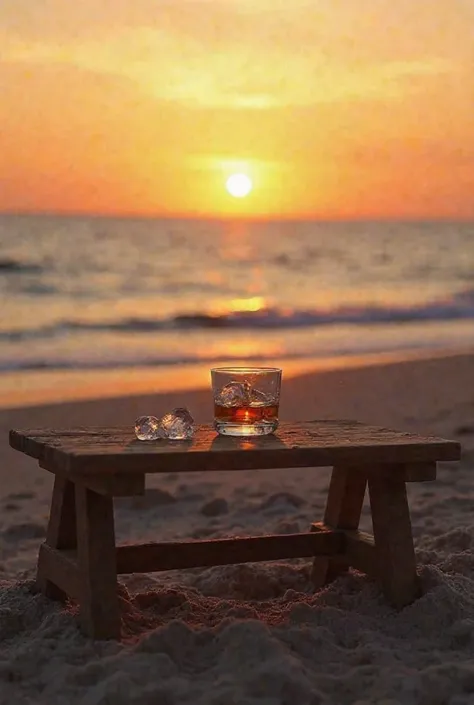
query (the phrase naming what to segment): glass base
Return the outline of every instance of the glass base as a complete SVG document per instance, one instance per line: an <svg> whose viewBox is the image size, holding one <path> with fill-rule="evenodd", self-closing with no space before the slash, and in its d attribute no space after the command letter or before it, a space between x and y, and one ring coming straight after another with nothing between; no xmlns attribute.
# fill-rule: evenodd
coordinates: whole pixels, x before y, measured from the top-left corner
<svg viewBox="0 0 474 705"><path fill-rule="evenodd" d="M278 420L268 421L263 421L253 424L240 424L233 422L227 422L215 420L214 425L216 431L221 435L240 437L251 437L268 435L274 432L278 427Z"/></svg>

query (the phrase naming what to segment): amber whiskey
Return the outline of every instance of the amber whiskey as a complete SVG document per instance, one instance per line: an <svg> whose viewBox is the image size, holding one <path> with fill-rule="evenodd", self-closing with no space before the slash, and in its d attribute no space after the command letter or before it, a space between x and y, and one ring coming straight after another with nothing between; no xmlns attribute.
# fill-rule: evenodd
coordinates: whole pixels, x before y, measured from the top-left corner
<svg viewBox="0 0 474 705"><path fill-rule="evenodd" d="M265 404L251 405L253 404L238 406L224 406L214 403L214 417L217 422L245 425L251 425L261 422L269 422L271 423L278 422L278 415L279 405L274 403L266 405Z"/></svg>

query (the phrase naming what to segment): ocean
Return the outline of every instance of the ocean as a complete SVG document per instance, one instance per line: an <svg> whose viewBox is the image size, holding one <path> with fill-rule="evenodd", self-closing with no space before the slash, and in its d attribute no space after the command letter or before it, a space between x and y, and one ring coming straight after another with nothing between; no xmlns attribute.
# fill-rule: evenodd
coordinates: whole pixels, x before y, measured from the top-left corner
<svg viewBox="0 0 474 705"><path fill-rule="evenodd" d="M211 221L84 218L0 215L0 380L11 372L103 370L143 368L216 364L230 361L275 362L423 349L456 349L474 345L474 223L383 222L351 223L290 222L236 223Z"/></svg>

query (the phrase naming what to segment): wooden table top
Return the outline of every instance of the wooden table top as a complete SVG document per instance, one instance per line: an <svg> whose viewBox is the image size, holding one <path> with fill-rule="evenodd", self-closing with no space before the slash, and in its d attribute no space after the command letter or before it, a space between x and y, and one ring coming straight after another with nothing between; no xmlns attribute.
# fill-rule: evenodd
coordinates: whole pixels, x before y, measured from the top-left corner
<svg viewBox="0 0 474 705"><path fill-rule="evenodd" d="M460 456L460 443L439 438L428 437L371 426L352 421L323 420L300 423L281 423L275 434L249 439L219 436L210 424L198 426L194 438L187 441L137 441L133 428L89 427L65 429L10 430L10 445L15 449L39 460L41 464L54 471L73 474L124 473L154 473L212 471L329 466L343 463L350 465L401 463L417 463L458 460Z"/></svg>

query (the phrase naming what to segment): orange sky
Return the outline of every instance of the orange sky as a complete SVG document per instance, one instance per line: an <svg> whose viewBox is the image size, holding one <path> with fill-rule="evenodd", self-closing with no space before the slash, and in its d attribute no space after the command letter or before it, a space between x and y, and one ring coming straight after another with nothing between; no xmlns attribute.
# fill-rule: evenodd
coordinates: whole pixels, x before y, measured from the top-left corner
<svg viewBox="0 0 474 705"><path fill-rule="evenodd" d="M0 7L0 210L114 213L342 218L381 217L474 218L474 0L185 0L8 0L2 0ZM223 189L227 175L243 170L252 177L256 188L247 199L233 199Z"/></svg>

